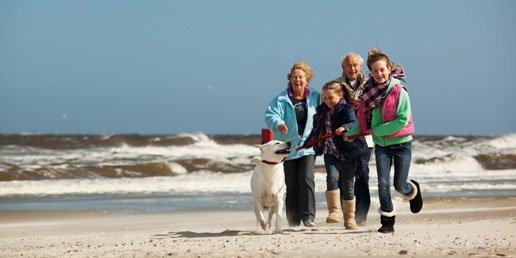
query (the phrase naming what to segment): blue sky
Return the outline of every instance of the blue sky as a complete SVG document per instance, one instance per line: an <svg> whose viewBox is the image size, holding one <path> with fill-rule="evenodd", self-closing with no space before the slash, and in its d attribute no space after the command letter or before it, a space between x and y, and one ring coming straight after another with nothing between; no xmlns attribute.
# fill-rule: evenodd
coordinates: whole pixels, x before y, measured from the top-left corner
<svg viewBox="0 0 516 258"><path fill-rule="evenodd" d="M305 60L316 72L311 86L318 90L325 82L340 76L340 60L344 53L355 51L364 56L372 46L379 46L396 61L404 65L408 76L406 85L410 93L417 134L502 134L516 131L516 87L513 82L516 71L516 1L353 1L215 1L0 1L0 133L160 133L203 132L213 134L258 133L264 125L263 113L270 100L285 87L287 73L294 61Z"/></svg>

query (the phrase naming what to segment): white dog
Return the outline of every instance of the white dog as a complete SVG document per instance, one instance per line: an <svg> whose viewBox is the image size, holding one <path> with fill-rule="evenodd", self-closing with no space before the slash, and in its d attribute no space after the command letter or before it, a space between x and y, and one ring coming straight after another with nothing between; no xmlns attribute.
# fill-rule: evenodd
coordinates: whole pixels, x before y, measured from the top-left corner
<svg viewBox="0 0 516 258"><path fill-rule="evenodd" d="M281 214L283 209L285 192L285 181L283 165L283 161L290 152L290 143L274 140L261 145L257 145L261 152L261 157L255 157L251 159L251 163L257 165L254 170L251 179L251 188L254 200L254 209L257 220L263 230L268 230L271 226L272 216L276 214L275 223L275 228L274 233L281 233ZM264 206L269 208L268 219L266 223L263 213Z"/></svg>

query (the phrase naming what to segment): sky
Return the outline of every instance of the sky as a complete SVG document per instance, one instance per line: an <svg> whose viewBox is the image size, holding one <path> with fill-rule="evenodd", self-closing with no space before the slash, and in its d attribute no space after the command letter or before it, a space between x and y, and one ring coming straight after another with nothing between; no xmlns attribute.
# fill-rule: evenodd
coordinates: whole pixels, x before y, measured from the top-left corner
<svg viewBox="0 0 516 258"><path fill-rule="evenodd" d="M443 0L431 1L246 1L233 0L207 1L117 1L103 0L81 1L18 1L0 0L0 133L46 133L91 134L127 133L150 134L202 133L213 134L257 134L264 126L264 111L269 102L286 87L288 72L294 62L304 60L314 69L315 75L310 87L319 91L324 83L341 75L340 60L347 52L356 52L365 58L370 47L378 46L394 60L405 67L407 75L406 87L410 95L416 134L433 135L451 134L496 135L516 132L516 86L513 82L516 74L516 1ZM368 74L365 63L362 70Z"/></svg>

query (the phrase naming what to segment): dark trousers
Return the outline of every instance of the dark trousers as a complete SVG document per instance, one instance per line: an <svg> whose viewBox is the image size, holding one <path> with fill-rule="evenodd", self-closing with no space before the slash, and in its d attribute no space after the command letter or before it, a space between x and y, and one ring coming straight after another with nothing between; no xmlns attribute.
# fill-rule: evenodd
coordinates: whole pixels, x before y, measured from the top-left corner
<svg viewBox="0 0 516 258"><path fill-rule="evenodd" d="M285 203L286 209L286 216L290 226L296 226L300 225L301 220L314 220L316 211L315 196L314 166L315 162L315 155L308 155L296 159L284 161L284 166L286 189L286 199Z"/></svg>
<svg viewBox="0 0 516 258"><path fill-rule="evenodd" d="M371 153L371 148L367 155L362 156L357 159L356 168L356 173L354 189L356 201L356 213L355 218L358 220L366 220L370 206L371 202L370 192L369 185L369 164Z"/></svg>

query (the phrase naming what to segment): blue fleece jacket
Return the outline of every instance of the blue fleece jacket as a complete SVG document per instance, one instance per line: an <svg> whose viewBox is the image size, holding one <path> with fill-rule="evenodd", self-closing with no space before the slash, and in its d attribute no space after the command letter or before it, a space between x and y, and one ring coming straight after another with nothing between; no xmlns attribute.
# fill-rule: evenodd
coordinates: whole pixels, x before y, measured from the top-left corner
<svg viewBox="0 0 516 258"><path fill-rule="evenodd" d="M294 150L304 143L311 131L313 122L313 117L320 102L320 94L311 88L309 88L309 95L306 97L307 101L307 119L305 129L302 136L298 136L298 129L296 115L294 107L288 95L288 88L287 88L273 99L267 108L265 115L265 122L267 126L274 134L275 139L286 142L291 142L291 154L285 159L289 160L298 158L315 153L312 148L305 149L298 151ZM288 127L288 132L286 135L282 134L278 131L278 127L280 124L284 124Z"/></svg>

